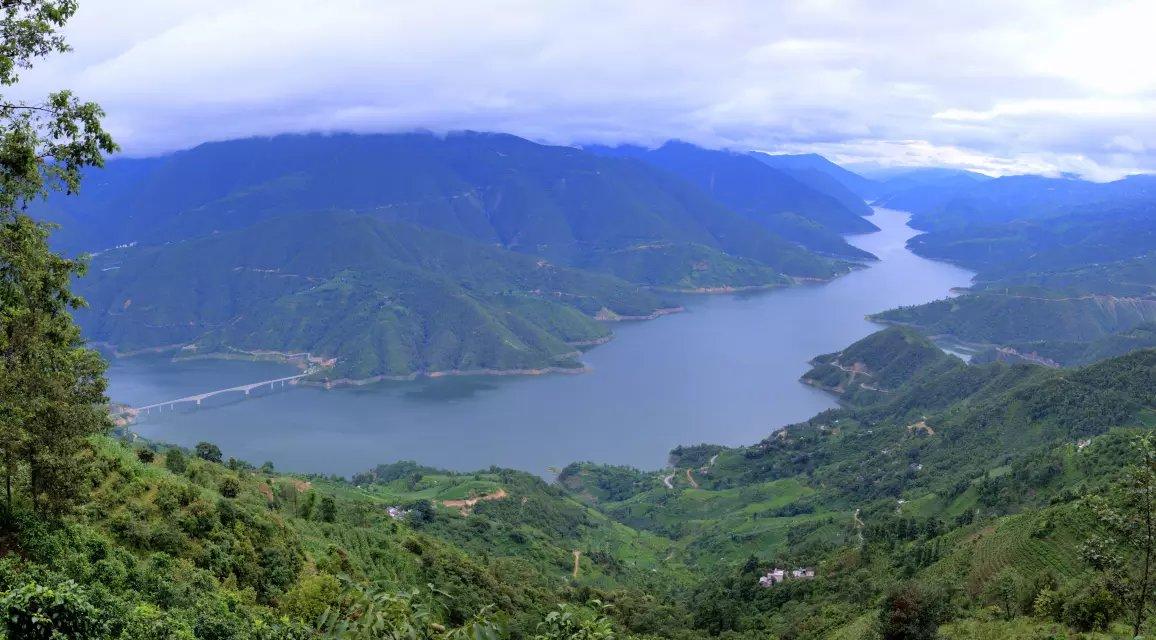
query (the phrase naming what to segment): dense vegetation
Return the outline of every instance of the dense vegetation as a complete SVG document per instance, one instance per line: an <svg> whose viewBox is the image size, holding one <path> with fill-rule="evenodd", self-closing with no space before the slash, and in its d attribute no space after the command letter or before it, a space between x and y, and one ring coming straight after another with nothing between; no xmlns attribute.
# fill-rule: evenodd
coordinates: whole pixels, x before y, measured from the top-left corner
<svg viewBox="0 0 1156 640"><path fill-rule="evenodd" d="M88 336L122 353L163 350L204 355L261 351L306 352L338 364L331 378L402 376L452 370L532 370L579 367L574 346L608 339L609 331L597 319L644 318L674 304L652 292L725 290L787 286L800 279L832 278L853 265L808 251L801 239L758 220L778 216L843 248L842 255L870 257L847 246L838 233L873 227L842 204L746 156L696 150L692 153L734 159L742 166L722 173L721 183L737 185L747 178L742 165L757 170L746 208L727 207L732 198L710 193L692 181L635 159L608 157L576 149L538 145L512 136L464 133L440 138L427 134L292 136L208 144L163 158L111 161L77 196L52 198L33 207L38 214L64 224L54 243L65 250L98 250L91 276L78 285L93 311L79 316Z"/></svg>
<svg viewBox="0 0 1156 640"><path fill-rule="evenodd" d="M91 306L78 316L90 335L124 352L181 348L184 354L223 354L272 350L288 353L309 352L338 360L326 376L356 378L453 370L578 368L576 346L606 339L610 330L594 318L646 317L677 304L614 277L558 267L541 260L413 226L349 214L318 214L310 216L273 219L249 228L163 247L111 250L94 259L95 272L81 287Z"/></svg>
<svg viewBox="0 0 1156 640"><path fill-rule="evenodd" d="M1092 506L1094 496L1109 494L1126 466L1144 462L1134 447L1134 434L1156 426L1156 351L1142 351L1070 372L1025 365L968 365L907 330L888 329L820 361L811 379L828 379L830 362L859 361L862 376L888 385L875 392L847 384L843 394L847 406L777 432L755 446L713 451L708 459L693 448L681 452L687 464L670 477L674 490L653 481L656 475L588 464L570 466L560 479L571 491L625 524L671 538L686 564L713 575L694 588L689 605L696 629L734 637L856 638L873 636L919 638L944 637L1074 637L1076 630L1113 629L1111 638L1124 635L1128 582L1097 561L1089 543L1102 534L1100 514ZM761 589L755 582L770 567L812 567L818 577ZM1115 549L1117 566L1134 568L1141 559ZM901 610L926 619L900 621ZM887 635L891 624L908 630ZM836 367L836 376L846 383L847 374Z"/></svg>
<svg viewBox="0 0 1156 640"><path fill-rule="evenodd" d="M690 244L758 262L792 277L829 277L842 272L844 265L822 259L735 213L692 184L636 160L604 157L572 148L540 145L509 135L462 133L441 137L426 134L291 136L212 143L160 158L111 161L78 197L53 199L39 209L41 216L65 223L57 244L64 249L94 251L125 243L157 244L246 227L267 218L341 210L415 224L571 265L599 269L603 253L645 246L653 251ZM664 274L672 285L694 266L689 264L675 274Z"/></svg>
<svg viewBox="0 0 1156 640"><path fill-rule="evenodd" d="M290 474L236 460L207 441L188 451L110 429L102 361L84 342L71 314L84 304L70 289L86 265L52 252L49 226L24 214L30 203L55 189L77 190L84 167L97 167L116 146L100 126L100 108L60 92L43 103L3 103L0 114L0 445L6 488L0 515L0 627L11 640L481 639L588 640L628 639L1134 637L1151 632L1156 529L1156 350L1138 350L1073 370L993 362L967 365L908 328L889 328L816 361L804 380L838 393L845 406L775 432L754 446L679 446L662 472L576 462L554 482L505 468L455 474L409 462L382 465L350 479ZM292 138L231 144L283 147L272 172L221 156L181 169L200 169L226 179L188 183L140 232L175 242L123 248L98 256L92 322L124 344L152 331L143 345L172 340L210 351L268 346L338 352L351 374L566 361L567 344L605 337L589 316L645 315L663 304L655 294L615 277L553 266L545 256L589 266L621 251L656 249L676 258L611 264L646 285L720 286L842 268L763 232L685 184L637 206L626 230L606 225L608 210L575 208L571 189L600 198L623 195L622 172L667 185L670 178L633 161L599 159L507 138L469 135L447 142L430 138ZM368 145L455 147L450 156L503 185L496 200L527 198L542 217L504 228L504 209L469 185L462 204L433 208L494 226L480 236L450 235L360 208L385 206L341 175L323 176L349 188L345 202L310 200L323 183L296 170L310 159L291 153L321 140L349 153ZM961 302L1015 289L1052 302L1075 293L1121 295L1118 286L1143 295L1151 265L1144 251L1091 265L1097 234L1085 233L1078 261L987 277ZM20 0L0 8L0 85L11 86L36 59L67 48L56 33L76 9L66 0ZM167 162L122 165L144 181L107 186L86 203L119 207L178 174ZM689 260L708 263L700 280L664 280L647 275ZM510 173L504 159L521 152L536 161ZM430 176L443 175L417 152L408 161ZM573 172L541 180L551 160ZM347 346L342 337L355 329L371 337ZM129 228L108 224L104 241ZM734 261L716 271L710 255ZM1142 342L1148 324L1127 335Z"/></svg>
<svg viewBox="0 0 1156 640"><path fill-rule="evenodd" d="M1156 231L1156 198L1143 199L1138 191L1122 200L1056 212L1045 219L1027 218L991 225L956 226L918 236L909 242L912 249L924 256L956 262L977 271L974 285L960 297L877 314L878 320L914 326L925 332L989 350L985 357L1026 358L1068 365L1088 363L1100 357L1124 353L1130 348L1156 345L1143 326L1156 320Z"/></svg>
<svg viewBox="0 0 1156 640"><path fill-rule="evenodd" d="M656 149L650 150L634 146L606 147L586 147L590 151L607 156L639 159L649 164L682 177L734 211L758 223L766 229L815 251L853 259L871 259L872 255L848 244L840 234L875 231L876 227L860 216L871 214L871 210L861 198L836 181L817 171L781 171L748 155L725 151L707 150L686 143L669 142Z"/></svg>

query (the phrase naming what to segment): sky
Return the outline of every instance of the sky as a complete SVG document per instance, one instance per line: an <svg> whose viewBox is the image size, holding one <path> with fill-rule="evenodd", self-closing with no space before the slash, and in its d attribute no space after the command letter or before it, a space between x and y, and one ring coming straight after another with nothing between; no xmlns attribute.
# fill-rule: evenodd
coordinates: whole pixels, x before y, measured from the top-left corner
<svg viewBox="0 0 1156 640"><path fill-rule="evenodd" d="M291 132L453 130L503 131L551 144L626 143L652 145L675 138L715 148L821 153L838 162L868 167L951 166L993 174L1072 174L1101 181L1156 168L1156 1L938 2L803 0L486 0L85 0L66 32L75 51L46 60L25 77L18 94L30 98L64 87L105 107L107 124L128 156L154 155L216 140Z"/></svg>

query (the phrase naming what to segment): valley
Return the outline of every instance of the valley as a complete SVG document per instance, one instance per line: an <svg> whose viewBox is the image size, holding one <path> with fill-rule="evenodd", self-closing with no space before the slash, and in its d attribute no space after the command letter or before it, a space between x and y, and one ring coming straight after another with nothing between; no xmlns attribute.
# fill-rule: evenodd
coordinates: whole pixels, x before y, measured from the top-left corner
<svg viewBox="0 0 1156 640"><path fill-rule="evenodd" d="M797 382L811 358L843 347L879 328L864 317L892 307L926 302L947 296L952 288L968 285L971 273L955 266L922 258L905 249L905 241L914 234L903 213L880 209L870 218L881 231L848 237L855 246L878 256L880 260L831 282L749 294L680 296L686 311L648 321L609 324L615 339L586 351L580 359L590 370L580 375L521 377L471 376L381 383L353 388L327 390L303 385L241 399L240 394L207 401L204 406L146 416L133 428L148 438L190 446L203 439L216 442L235 456L304 472L351 474L382 462L408 459L443 468L470 470L495 464L545 475L547 467L583 460L659 469L672 446L705 441L734 445L760 440L769 431L835 406L834 398ZM171 362L166 357L114 359L110 371L110 396L116 401L137 406L287 374L276 364L202 360Z"/></svg>

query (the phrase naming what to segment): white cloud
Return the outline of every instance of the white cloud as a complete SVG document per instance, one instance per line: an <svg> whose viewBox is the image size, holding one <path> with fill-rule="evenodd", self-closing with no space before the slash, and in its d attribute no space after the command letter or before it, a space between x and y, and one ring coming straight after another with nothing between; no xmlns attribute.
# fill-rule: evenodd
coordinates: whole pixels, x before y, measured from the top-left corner
<svg viewBox="0 0 1156 640"><path fill-rule="evenodd" d="M608 142L654 143L674 137L714 146L813 151L891 164L948 164L996 173L1075 171L1101 179L1156 166L1156 66L1156 41L1145 32L1155 21L1151 2L915 2L722 0L713 2L579 0L469 2L458 0L83 0L69 34L77 52L53 60L32 74L24 91L41 92L65 85L105 105L111 126L128 153L148 154L230 137L319 130L393 131L417 128L501 130L553 143Z"/></svg>

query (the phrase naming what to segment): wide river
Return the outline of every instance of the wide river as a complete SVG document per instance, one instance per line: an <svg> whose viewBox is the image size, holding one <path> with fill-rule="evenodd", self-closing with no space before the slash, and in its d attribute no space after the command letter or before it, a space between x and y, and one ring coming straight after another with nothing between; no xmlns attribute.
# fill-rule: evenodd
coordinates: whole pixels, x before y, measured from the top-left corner
<svg viewBox="0 0 1156 640"><path fill-rule="evenodd" d="M870 313L945 297L952 287L968 285L971 273L951 265L919 258L904 247L915 232L906 226L907 214L880 209L871 219L882 231L850 238L853 244L877 255L881 261L830 283L745 295L694 296L684 301L688 311L651 321L614 325L615 339L586 353L584 359L593 370L583 375L449 378L330 390L302 387L207 402L205 406L145 417L134 428L145 437L190 446L202 440L216 442L227 455L292 471L350 474L380 463L406 459L444 468L471 470L497 465L545 474L548 467L586 460L655 469L665 465L669 450L677 445L705 442L733 445L754 443L778 428L836 405L832 397L798 382L812 356L835 351L880 328L864 319ZM109 371L111 399L137 406L282 375L288 368L277 364L215 361L170 362L166 359L125 358L114 362Z"/></svg>

